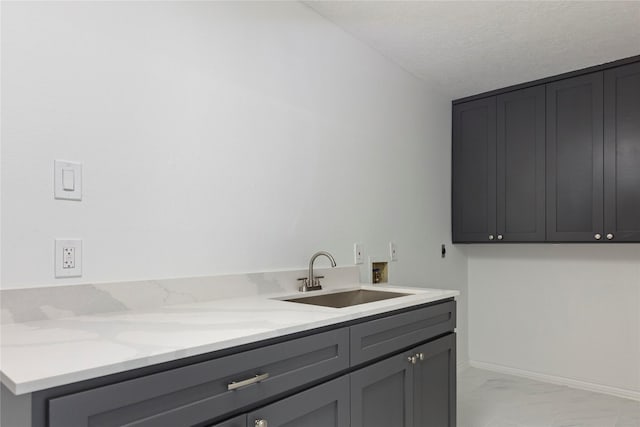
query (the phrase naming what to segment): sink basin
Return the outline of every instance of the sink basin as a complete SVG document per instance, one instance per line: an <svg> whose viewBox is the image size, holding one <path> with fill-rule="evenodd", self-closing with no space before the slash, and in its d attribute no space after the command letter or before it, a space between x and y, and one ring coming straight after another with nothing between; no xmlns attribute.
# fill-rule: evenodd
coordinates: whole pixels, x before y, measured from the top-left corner
<svg viewBox="0 0 640 427"><path fill-rule="evenodd" d="M329 294L292 298L284 300L285 301L336 308L341 308L394 298L410 295L413 294L383 291L365 290L353 290L351 291L346 291Z"/></svg>

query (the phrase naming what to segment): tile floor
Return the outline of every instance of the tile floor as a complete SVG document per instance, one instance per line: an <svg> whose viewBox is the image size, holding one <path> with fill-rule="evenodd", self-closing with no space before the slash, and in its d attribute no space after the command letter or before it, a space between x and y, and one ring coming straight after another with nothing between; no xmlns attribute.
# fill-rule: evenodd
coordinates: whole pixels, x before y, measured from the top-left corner
<svg viewBox="0 0 640 427"><path fill-rule="evenodd" d="M473 368L468 368L458 376L458 427L640 427L640 402L615 397L522 378Z"/></svg>

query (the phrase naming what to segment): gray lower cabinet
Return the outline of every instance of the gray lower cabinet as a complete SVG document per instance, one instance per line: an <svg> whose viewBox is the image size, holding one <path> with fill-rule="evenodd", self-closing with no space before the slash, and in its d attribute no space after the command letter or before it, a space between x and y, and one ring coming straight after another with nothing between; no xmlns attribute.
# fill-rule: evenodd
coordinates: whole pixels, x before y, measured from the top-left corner
<svg viewBox="0 0 640 427"><path fill-rule="evenodd" d="M455 333L443 337L388 358L351 374L351 427L456 427L456 366Z"/></svg>
<svg viewBox="0 0 640 427"><path fill-rule="evenodd" d="M192 364L142 376L133 373L117 382L87 385L82 383L39 393L33 406L35 415L32 427L269 427L455 427L455 301L451 299L338 326L334 329L306 335Z"/></svg>
<svg viewBox="0 0 640 427"><path fill-rule="evenodd" d="M315 387L251 412L247 416L247 427L349 427L350 423L349 415L350 411L349 404L349 377L345 375L337 379Z"/></svg>

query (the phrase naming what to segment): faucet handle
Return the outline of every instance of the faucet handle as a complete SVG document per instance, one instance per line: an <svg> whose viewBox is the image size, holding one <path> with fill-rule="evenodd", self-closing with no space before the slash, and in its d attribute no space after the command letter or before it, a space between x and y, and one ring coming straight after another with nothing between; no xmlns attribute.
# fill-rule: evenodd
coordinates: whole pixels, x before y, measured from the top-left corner
<svg viewBox="0 0 640 427"><path fill-rule="evenodd" d="M313 276L317 279L325 278L325 276Z"/></svg>
<svg viewBox="0 0 640 427"><path fill-rule="evenodd" d="M305 277L303 278L298 278L297 280L302 282L301 286L299 287L299 291L304 292L308 289L309 285L309 279Z"/></svg>

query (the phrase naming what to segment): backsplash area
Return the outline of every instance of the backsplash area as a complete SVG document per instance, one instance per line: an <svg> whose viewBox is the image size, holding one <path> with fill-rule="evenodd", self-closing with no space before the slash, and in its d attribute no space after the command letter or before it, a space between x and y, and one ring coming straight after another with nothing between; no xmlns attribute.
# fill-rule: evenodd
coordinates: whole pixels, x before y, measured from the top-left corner
<svg viewBox="0 0 640 427"><path fill-rule="evenodd" d="M279 292L296 292L299 285L298 278L307 276L308 270L290 270L286 271L213 276L90 284L0 290L1 323L5 324L67 317L90 314L155 308L160 306L238 297ZM333 286L359 283L359 268L355 266L317 269L318 273L326 276L322 281L322 286L329 289Z"/></svg>

